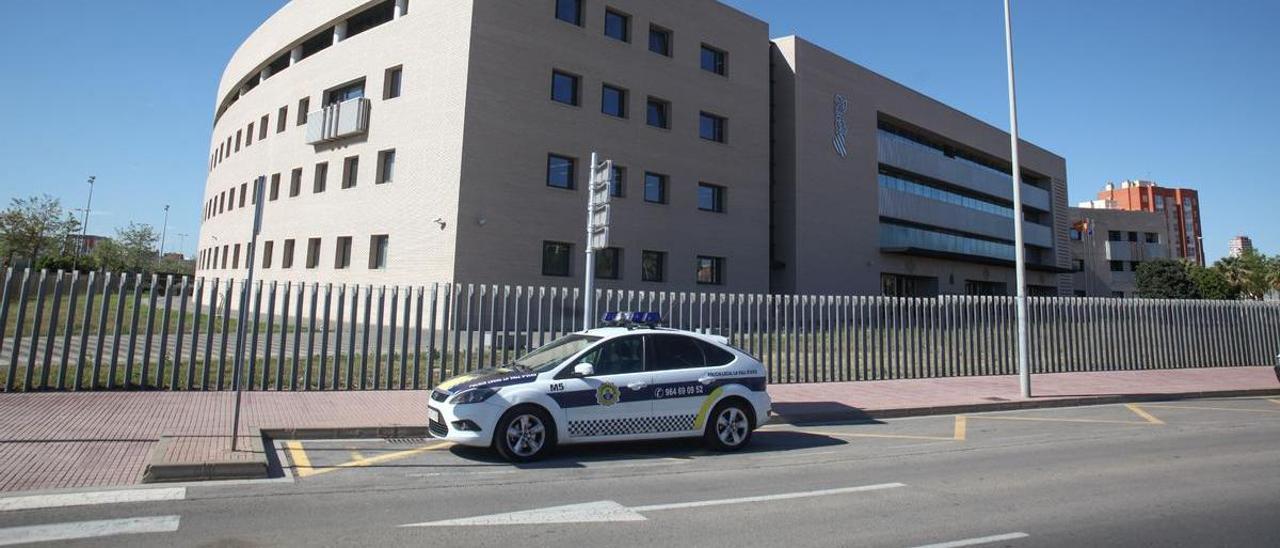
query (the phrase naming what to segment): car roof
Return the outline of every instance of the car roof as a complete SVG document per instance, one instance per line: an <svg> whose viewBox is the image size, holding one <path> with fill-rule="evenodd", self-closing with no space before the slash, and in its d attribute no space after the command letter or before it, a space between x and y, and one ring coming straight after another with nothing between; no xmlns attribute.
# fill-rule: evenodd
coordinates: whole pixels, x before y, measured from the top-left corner
<svg viewBox="0 0 1280 548"><path fill-rule="evenodd" d="M726 339L719 336L671 328L657 327L637 327L605 327L593 329L581 332L588 335L610 338L626 335L645 334L674 334L691 336L702 340L724 344Z"/></svg>

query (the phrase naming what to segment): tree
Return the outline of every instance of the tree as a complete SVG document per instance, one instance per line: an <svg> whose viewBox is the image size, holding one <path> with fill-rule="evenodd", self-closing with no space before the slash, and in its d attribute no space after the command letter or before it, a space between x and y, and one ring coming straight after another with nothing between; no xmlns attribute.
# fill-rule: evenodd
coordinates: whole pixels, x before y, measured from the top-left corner
<svg viewBox="0 0 1280 548"><path fill-rule="evenodd" d="M11 263L15 257L23 257L34 263L47 254L60 254L70 241L71 236L78 230L80 225L70 213L63 210L59 200L48 195L40 195L26 198L14 198L8 208L0 213L0 246L4 253L5 263Z"/></svg>
<svg viewBox="0 0 1280 548"><path fill-rule="evenodd" d="M157 233L151 225L130 222L128 226L117 230L116 240L122 256L122 269L136 272L152 270L157 262L156 247L159 238ZM99 264L99 268L107 268L107 265Z"/></svg>
<svg viewBox="0 0 1280 548"><path fill-rule="evenodd" d="M125 249L113 239L103 239L96 243L91 254L90 259L94 266L98 269L115 272L121 272L128 269L128 262Z"/></svg>
<svg viewBox="0 0 1280 548"><path fill-rule="evenodd" d="M1196 285L1201 298L1216 300L1237 300L1239 296L1239 289L1233 286L1221 269L1215 268L1208 268L1188 262L1188 275Z"/></svg>
<svg viewBox="0 0 1280 548"><path fill-rule="evenodd" d="M1189 274L1188 269L1181 261L1169 260L1159 260L1140 263L1136 273L1136 279L1139 295L1144 298L1173 299L1199 299L1201 295L1198 287Z"/></svg>

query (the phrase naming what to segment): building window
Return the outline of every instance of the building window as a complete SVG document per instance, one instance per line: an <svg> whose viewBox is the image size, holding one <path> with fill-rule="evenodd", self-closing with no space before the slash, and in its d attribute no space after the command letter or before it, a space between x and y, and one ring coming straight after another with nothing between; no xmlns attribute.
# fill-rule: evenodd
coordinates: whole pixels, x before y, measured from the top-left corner
<svg viewBox="0 0 1280 548"><path fill-rule="evenodd" d="M326 91L324 95L324 103L326 106L364 97L365 87L365 80L362 78L358 80Z"/></svg>
<svg viewBox="0 0 1280 548"><path fill-rule="evenodd" d="M1138 233L1133 231L1131 231L1127 233L1128 241L1131 242L1138 242Z"/></svg>
<svg viewBox="0 0 1280 548"><path fill-rule="evenodd" d="M277 116L276 131L278 133L284 132L287 126L288 105L279 108Z"/></svg>
<svg viewBox="0 0 1280 548"><path fill-rule="evenodd" d="M1124 272L1124 262L1122 261L1113 260L1109 262L1109 267L1111 272Z"/></svg>
<svg viewBox="0 0 1280 548"><path fill-rule="evenodd" d="M601 279L616 280L620 278L621 266L621 257L622 253L619 248L609 247L595 252L595 274L596 278Z"/></svg>
<svg viewBox="0 0 1280 548"><path fill-rule="evenodd" d="M245 147L251 146L253 141L255 132L254 129L256 125L252 122L248 124L246 131L246 140Z"/></svg>
<svg viewBox="0 0 1280 548"><path fill-rule="evenodd" d="M566 277L571 276L571 262L573 245L565 242L543 241L542 266L542 274L546 276L551 276Z"/></svg>
<svg viewBox="0 0 1280 548"><path fill-rule="evenodd" d="M298 107L297 120L296 125L305 125L307 122L309 106L309 97L305 97L299 100Z"/></svg>
<svg viewBox="0 0 1280 548"><path fill-rule="evenodd" d="M1072 241L1082 241L1082 233L1080 229L1076 228L1071 228L1069 232L1069 236Z"/></svg>
<svg viewBox="0 0 1280 548"><path fill-rule="evenodd" d="M268 137L269 121L269 114L261 116L259 127L259 140L264 140Z"/></svg>
<svg viewBox="0 0 1280 548"><path fill-rule="evenodd" d="M370 239L370 252L368 265L370 269L385 269L387 265L388 250L389 244L389 235L373 235Z"/></svg>
<svg viewBox="0 0 1280 548"><path fill-rule="evenodd" d="M703 139L722 143L726 141L726 128L727 122L724 117L719 116L705 112L700 112L699 136Z"/></svg>
<svg viewBox="0 0 1280 548"><path fill-rule="evenodd" d="M625 89L605 84L602 86L602 113L621 118L627 118L627 105L628 93Z"/></svg>
<svg viewBox="0 0 1280 548"><path fill-rule="evenodd" d="M325 191L327 183L327 172L328 162L322 162L317 164L316 163L313 180L313 193L321 193Z"/></svg>
<svg viewBox="0 0 1280 548"><path fill-rule="evenodd" d="M269 190L269 201L276 201L279 197L281 174L277 173L272 175Z"/></svg>
<svg viewBox="0 0 1280 548"><path fill-rule="evenodd" d="M247 183L242 183L240 186L240 191L239 202L238 207L243 208L246 204L246 200L248 192L248 187Z"/></svg>
<svg viewBox="0 0 1280 548"><path fill-rule="evenodd" d="M706 183L699 183L698 190L698 209L700 210L721 213L725 212L725 195L726 191L724 187Z"/></svg>
<svg viewBox="0 0 1280 548"><path fill-rule="evenodd" d="M641 267L642 281L649 282L664 282L666 270L666 252L645 250L642 253L642 260Z"/></svg>
<svg viewBox="0 0 1280 548"><path fill-rule="evenodd" d="M557 19L578 26L582 26L582 4L581 0L556 0L555 9L555 15Z"/></svg>
<svg viewBox="0 0 1280 548"><path fill-rule="evenodd" d="M289 195L291 197L296 197L300 195L301 182L303 174L302 168L296 168L291 172L291 177Z"/></svg>
<svg viewBox="0 0 1280 548"><path fill-rule="evenodd" d="M1159 243L1159 236L1157 233L1153 233L1147 232L1145 235L1145 242L1151 244L1155 244Z"/></svg>
<svg viewBox="0 0 1280 548"><path fill-rule="evenodd" d="M647 202L664 204L667 200L667 185L668 177L665 175L648 172L645 175L644 200Z"/></svg>
<svg viewBox="0 0 1280 548"><path fill-rule="evenodd" d="M344 168L342 186L343 189L353 188L357 185L358 175L358 156L353 156L345 159L344 162Z"/></svg>
<svg viewBox="0 0 1280 548"><path fill-rule="evenodd" d="M670 57L672 56L672 33L670 30L651 24L649 32L649 49L651 52Z"/></svg>
<svg viewBox="0 0 1280 548"><path fill-rule="evenodd" d="M339 237L336 239L335 260L334 269L347 269L350 265L352 241L352 237Z"/></svg>
<svg viewBox="0 0 1280 548"><path fill-rule="evenodd" d="M241 147L242 137L242 130L237 130L235 137L234 146L234 151L239 152Z"/></svg>
<svg viewBox="0 0 1280 548"><path fill-rule="evenodd" d="M265 241L263 249L262 268L267 269L271 268L274 248L274 241Z"/></svg>
<svg viewBox="0 0 1280 548"><path fill-rule="evenodd" d="M396 152L394 149L390 149L378 152L378 166L375 183L380 184L389 183L393 181L395 168Z"/></svg>
<svg viewBox="0 0 1280 548"><path fill-rule="evenodd" d="M294 259L295 241L294 239L285 239L283 249L281 267L285 269L292 268Z"/></svg>
<svg viewBox="0 0 1280 548"><path fill-rule="evenodd" d="M1108 231L1108 241L1117 242L1123 241L1123 237L1121 231Z"/></svg>
<svg viewBox="0 0 1280 548"><path fill-rule="evenodd" d="M236 207L235 200L235 193L236 191L234 187L228 190L229 193L228 210L232 210Z"/></svg>
<svg viewBox="0 0 1280 548"><path fill-rule="evenodd" d="M1075 259L1073 262L1073 272L1084 272L1085 268L1085 260Z"/></svg>
<svg viewBox="0 0 1280 548"><path fill-rule="evenodd" d="M547 186L565 189L573 189L575 185L576 159L554 154L548 154L546 181Z"/></svg>
<svg viewBox="0 0 1280 548"><path fill-rule="evenodd" d="M218 212L219 214L223 213L225 209L226 197L226 192L224 191L219 194L218 201Z"/></svg>
<svg viewBox="0 0 1280 548"><path fill-rule="evenodd" d="M397 98L401 96L402 66L397 66L386 70L384 76L384 88L383 99L385 100Z"/></svg>
<svg viewBox="0 0 1280 548"><path fill-rule="evenodd" d="M607 9L605 13L604 34L609 37L625 42L630 42L630 16L615 11L611 9Z"/></svg>
<svg viewBox="0 0 1280 548"><path fill-rule="evenodd" d="M579 89L580 79L578 76L559 71L553 71L552 85L551 90L551 99L556 102L569 105L575 106L579 105Z"/></svg>
<svg viewBox="0 0 1280 548"><path fill-rule="evenodd" d="M1130 261L1129 263L1129 267L1130 271L1135 272L1137 272L1141 263L1137 261Z"/></svg>
<svg viewBox="0 0 1280 548"><path fill-rule="evenodd" d="M239 269L239 261L241 248L241 244L234 244L233 248L233 252L232 269Z"/></svg>
<svg viewBox="0 0 1280 548"><path fill-rule="evenodd" d="M612 169L612 176L610 184L610 195L613 197L625 197L626 169L625 167L614 165Z"/></svg>
<svg viewBox="0 0 1280 548"><path fill-rule="evenodd" d="M308 242L306 260L306 269L314 269L318 267L321 247L321 238L310 238Z"/></svg>
<svg viewBox="0 0 1280 548"><path fill-rule="evenodd" d="M723 285L724 267L725 259L720 257L702 256L697 256L697 262L696 281L698 284L715 285Z"/></svg>
<svg viewBox="0 0 1280 548"><path fill-rule="evenodd" d="M647 102L647 123L649 126L666 129L670 129L670 114L671 106L669 102L661 99L650 97Z"/></svg>
<svg viewBox="0 0 1280 548"><path fill-rule="evenodd" d="M221 269L227 269L230 253L230 245L223 245L222 252Z"/></svg>
<svg viewBox="0 0 1280 548"><path fill-rule="evenodd" d="M1126 296L1125 295L1123 291L1112 291L1111 296L1113 298L1122 299Z"/></svg>
<svg viewBox="0 0 1280 548"><path fill-rule="evenodd" d="M722 50L703 44L701 48L701 68L706 71L721 75L727 75L727 54Z"/></svg>

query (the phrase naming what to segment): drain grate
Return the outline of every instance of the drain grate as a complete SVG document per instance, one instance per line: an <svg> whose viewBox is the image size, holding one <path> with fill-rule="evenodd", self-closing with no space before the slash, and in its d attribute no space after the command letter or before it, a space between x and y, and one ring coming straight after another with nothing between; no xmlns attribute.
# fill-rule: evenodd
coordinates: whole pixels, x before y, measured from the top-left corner
<svg viewBox="0 0 1280 548"><path fill-rule="evenodd" d="M429 438L421 437L413 437L409 438L388 438L385 442L395 445L417 445L428 442Z"/></svg>

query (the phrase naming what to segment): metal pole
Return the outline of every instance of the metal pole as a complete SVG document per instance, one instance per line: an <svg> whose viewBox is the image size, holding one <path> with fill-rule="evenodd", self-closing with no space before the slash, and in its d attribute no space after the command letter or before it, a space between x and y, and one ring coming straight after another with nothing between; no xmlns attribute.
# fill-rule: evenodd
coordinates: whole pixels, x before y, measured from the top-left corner
<svg viewBox="0 0 1280 548"><path fill-rule="evenodd" d="M78 259L82 256L84 248L86 244L87 234L87 229L92 199L92 195L96 176L90 176L87 181L90 187L86 207L84 211L82 226L82 237L76 248L75 258L73 261L73 269L78 266Z"/></svg>
<svg viewBox="0 0 1280 548"><path fill-rule="evenodd" d="M590 161L588 197L587 211L586 244L586 259L584 288L583 331L593 329L593 319L595 263L594 259L595 253L592 242L593 238L593 230L592 221L595 210L595 194L594 189L590 188L594 183L594 174L597 164L597 153L593 152Z"/></svg>
<svg viewBox="0 0 1280 548"><path fill-rule="evenodd" d="M260 232L263 209L263 191L265 187L265 176L260 176L255 181L255 203L254 220L251 241L247 250L247 274L243 289L238 316L236 351L234 366L233 382L235 393L235 402L233 416L233 427L231 443L231 448L233 452L237 450L239 421L242 397L242 372L244 348L244 344L249 296L253 286L253 279L255 264L255 251L257 239ZM249 352L255 352L257 348L251 348ZM166 205L166 218L168 208Z"/></svg>
<svg viewBox="0 0 1280 548"><path fill-rule="evenodd" d="M158 258L162 259L164 254L164 248L167 230L167 221L170 209L170 205L166 204L164 207L164 219L158 253Z"/></svg>
<svg viewBox="0 0 1280 548"><path fill-rule="evenodd" d="M1023 399L1031 397L1031 386L1027 350L1028 341L1027 326L1027 302L1025 272L1025 254L1023 228L1023 206L1021 198L1021 183L1019 157L1019 145L1013 53L1013 46L1011 30L1010 0L1004 0L1004 13L1009 102L1013 195L1017 297L1016 301L1018 342L1017 347L1019 380Z"/></svg>

